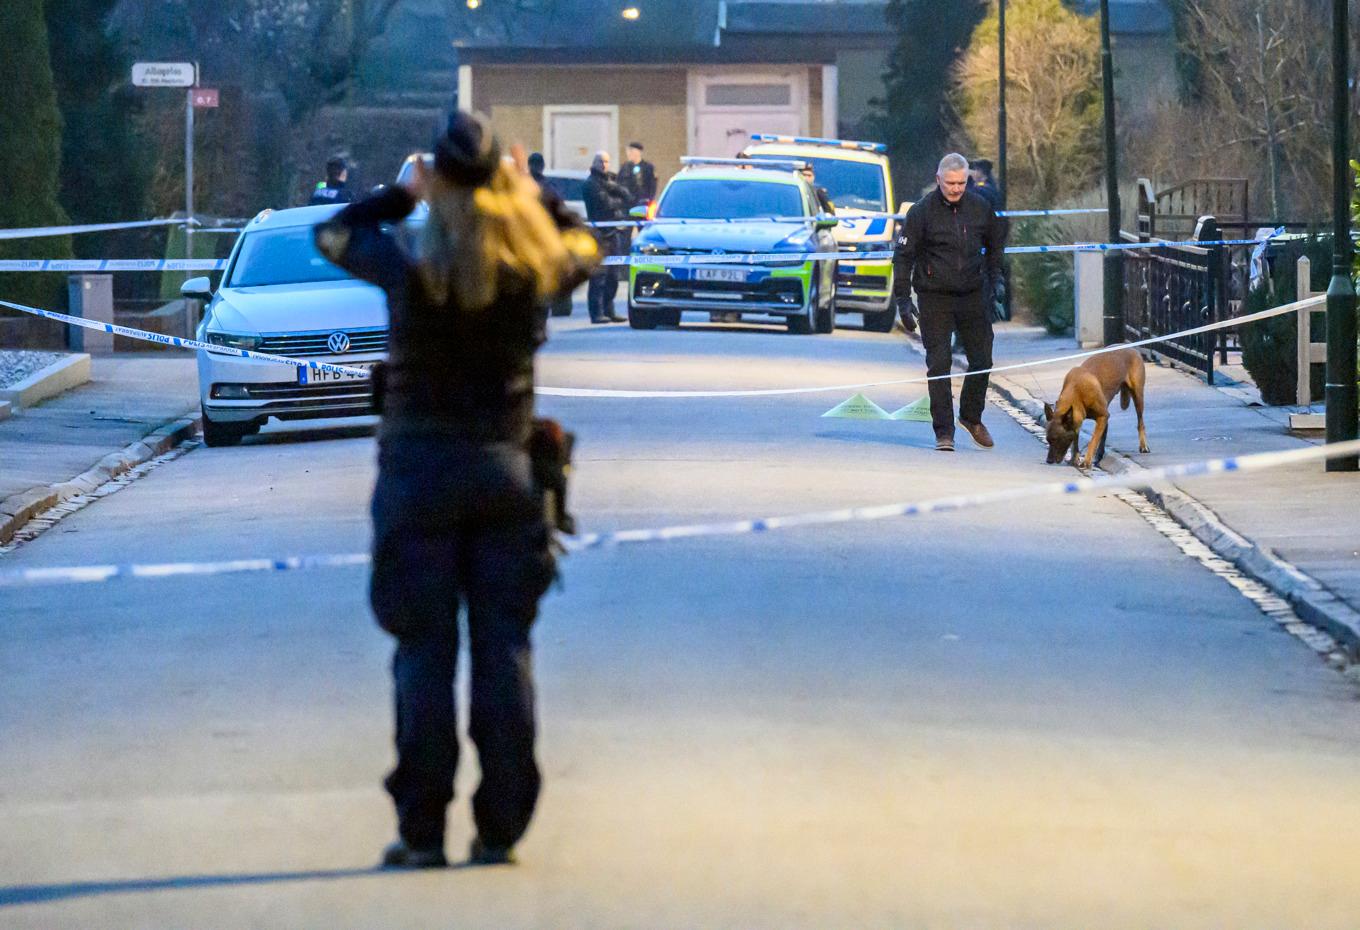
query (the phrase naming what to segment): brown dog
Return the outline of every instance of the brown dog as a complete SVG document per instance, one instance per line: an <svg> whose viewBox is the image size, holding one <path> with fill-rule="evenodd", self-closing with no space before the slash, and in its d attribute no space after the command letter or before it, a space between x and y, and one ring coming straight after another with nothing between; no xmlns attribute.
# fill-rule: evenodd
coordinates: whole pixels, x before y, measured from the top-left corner
<svg viewBox="0 0 1360 930"><path fill-rule="evenodd" d="M1079 433L1086 418L1094 418L1095 428L1087 449L1083 467L1088 469L1104 457L1110 402L1116 393L1120 393L1122 409L1127 409L1131 398L1137 414L1140 452L1149 452L1144 425L1144 399L1145 369L1143 360L1135 349L1125 349L1091 357L1066 375L1056 406L1045 403L1044 410L1047 422L1048 464L1059 464L1070 446L1072 451L1071 462L1075 467L1079 453Z"/></svg>

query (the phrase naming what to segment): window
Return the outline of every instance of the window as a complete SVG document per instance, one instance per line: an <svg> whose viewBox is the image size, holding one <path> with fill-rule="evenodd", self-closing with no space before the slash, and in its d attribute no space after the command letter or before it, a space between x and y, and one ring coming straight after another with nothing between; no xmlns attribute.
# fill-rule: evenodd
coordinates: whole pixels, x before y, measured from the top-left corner
<svg viewBox="0 0 1360 930"><path fill-rule="evenodd" d="M774 181L753 181L741 179L695 179L674 181L666 190L658 207L657 217L707 219L741 219L759 217L806 215L800 185Z"/></svg>
<svg viewBox="0 0 1360 930"><path fill-rule="evenodd" d="M884 171L879 164L853 161L842 159L765 154L754 152L749 156L753 159L785 159L792 158L809 163L814 168L816 185L825 189L838 210L859 210L881 212L887 211Z"/></svg>
<svg viewBox="0 0 1360 930"><path fill-rule="evenodd" d="M239 288L244 287L332 281L347 279L349 274L320 255L314 246L312 226L253 232L245 235L234 263L230 280L226 286Z"/></svg>
<svg viewBox="0 0 1360 930"><path fill-rule="evenodd" d="M791 87L787 84L733 84L708 84L705 91L705 102L707 106L760 107L787 107L791 105Z"/></svg>

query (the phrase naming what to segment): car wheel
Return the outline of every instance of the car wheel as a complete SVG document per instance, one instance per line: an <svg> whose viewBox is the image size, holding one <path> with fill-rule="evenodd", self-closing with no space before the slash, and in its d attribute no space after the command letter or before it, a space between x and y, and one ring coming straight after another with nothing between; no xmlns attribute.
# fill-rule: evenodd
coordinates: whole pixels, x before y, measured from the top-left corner
<svg viewBox="0 0 1360 930"><path fill-rule="evenodd" d="M892 331L896 318L895 312L891 306L886 310L877 312L867 312L863 313L865 331L887 333Z"/></svg>
<svg viewBox="0 0 1360 930"><path fill-rule="evenodd" d="M251 423L218 423L211 420L203 410L201 420L204 444L210 447L222 447L238 445L245 436L250 435L258 431L258 427Z"/></svg>
<svg viewBox="0 0 1360 930"><path fill-rule="evenodd" d="M651 310L630 304L628 311L629 328L641 330L648 330L655 329L658 323Z"/></svg>
<svg viewBox="0 0 1360 930"><path fill-rule="evenodd" d="M661 309L653 312L653 319L656 325L668 327L679 327L681 320L681 311L678 309Z"/></svg>

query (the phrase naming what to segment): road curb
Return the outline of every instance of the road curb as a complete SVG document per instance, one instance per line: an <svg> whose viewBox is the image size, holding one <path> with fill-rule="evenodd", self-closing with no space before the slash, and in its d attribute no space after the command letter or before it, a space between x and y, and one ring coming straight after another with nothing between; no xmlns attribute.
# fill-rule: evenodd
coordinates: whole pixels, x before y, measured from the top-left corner
<svg viewBox="0 0 1360 930"><path fill-rule="evenodd" d="M1327 632L1342 646L1351 661L1360 661L1360 614L1313 578L1266 547L1260 545L1233 529L1212 510L1179 488L1148 488L1135 491L1158 506L1217 555L1288 602L1301 619ZM1042 420L1042 404L1025 389L1002 377L993 376L991 386L1004 398L1036 420ZM1111 448L1099 467L1112 475L1143 470L1143 466Z"/></svg>
<svg viewBox="0 0 1360 930"><path fill-rule="evenodd" d="M108 454L92 467L74 478L45 487L37 487L11 496L0 502L0 545L7 544L24 524L37 515L77 495L90 493L105 483L168 451L200 430L200 416L190 416L171 421L151 431L141 439L116 452Z"/></svg>
<svg viewBox="0 0 1360 930"><path fill-rule="evenodd" d="M26 378L8 387L0 388L0 400L8 401L14 409L30 407L42 401L56 396L91 380L91 356L87 353L77 353L68 355L37 371Z"/></svg>

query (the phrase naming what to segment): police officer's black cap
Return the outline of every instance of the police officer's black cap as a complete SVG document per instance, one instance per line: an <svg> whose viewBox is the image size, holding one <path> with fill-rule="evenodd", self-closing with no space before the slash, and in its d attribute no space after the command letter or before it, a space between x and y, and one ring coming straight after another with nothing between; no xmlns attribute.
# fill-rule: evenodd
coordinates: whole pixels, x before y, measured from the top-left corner
<svg viewBox="0 0 1360 930"><path fill-rule="evenodd" d="M644 146L641 142L633 141L628 143L627 148L631 148L640 151L644 151Z"/></svg>
<svg viewBox="0 0 1360 930"><path fill-rule="evenodd" d="M527 163L531 171L542 171L545 167L545 159L541 152L533 152L528 156Z"/></svg>
<svg viewBox="0 0 1360 930"><path fill-rule="evenodd" d="M459 186L476 187L488 184L502 160L499 145L488 122L479 114L457 111L450 115L447 130L436 138L433 148L435 170L447 180Z"/></svg>

